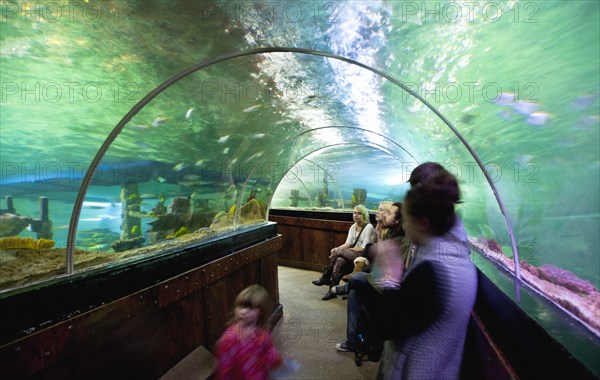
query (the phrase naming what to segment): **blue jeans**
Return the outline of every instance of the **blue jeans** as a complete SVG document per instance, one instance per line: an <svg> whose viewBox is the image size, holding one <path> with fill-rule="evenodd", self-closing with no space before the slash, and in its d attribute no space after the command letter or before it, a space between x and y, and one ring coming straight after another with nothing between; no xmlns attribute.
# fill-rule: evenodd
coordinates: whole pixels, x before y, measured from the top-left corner
<svg viewBox="0 0 600 380"><path fill-rule="evenodd" d="M368 321L369 317L367 311L374 300L380 296L380 295L372 286L368 279L371 274L364 272L359 272L350 277L348 284L347 329L347 337L346 344L350 349L355 349L358 343L358 335L360 332L364 336L368 331Z"/></svg>

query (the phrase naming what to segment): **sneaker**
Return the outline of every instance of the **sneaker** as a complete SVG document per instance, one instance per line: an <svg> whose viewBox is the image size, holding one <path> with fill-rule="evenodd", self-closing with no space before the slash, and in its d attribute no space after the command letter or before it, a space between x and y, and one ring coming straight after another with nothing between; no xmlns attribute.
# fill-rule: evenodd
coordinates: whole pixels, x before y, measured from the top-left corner
<svg viewBox="0 0 600 380"><path fill-rule="evenodd" d="M353 349L349 347L346 343L337 343L335 346L336 350L342 352L353 352Z"/></svg>
<svg viewBox="0 0 600 380"><path fill-rule="evenodd" d="M347 285L337 285L333 287L332 291L337 295L347 295L348 293L348 289Z"/></svg>

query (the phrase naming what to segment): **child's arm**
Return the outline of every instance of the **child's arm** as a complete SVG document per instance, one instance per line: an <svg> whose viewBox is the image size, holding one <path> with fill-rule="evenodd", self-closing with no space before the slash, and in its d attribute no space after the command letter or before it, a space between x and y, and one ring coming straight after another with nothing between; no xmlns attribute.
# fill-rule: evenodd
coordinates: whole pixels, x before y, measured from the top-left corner
<svg viewBox="0 0 600 380"><path fill-rule="evenodd" d="M238 344L235 337L233 329L227 329L225 332L217 342L215 346L214 353L218 360L218 365L216 370L218 379L226 379L232 376L233 369L236 363Z"/></svg>
<svg viewBox="0 0 600 380"><path fill-rule="evenodd" d="M268 347L267 356L267 360L269 368L274 369L280 367L282 363L282 356L278 351L272 340L271 334L266 330Z"/></svg>

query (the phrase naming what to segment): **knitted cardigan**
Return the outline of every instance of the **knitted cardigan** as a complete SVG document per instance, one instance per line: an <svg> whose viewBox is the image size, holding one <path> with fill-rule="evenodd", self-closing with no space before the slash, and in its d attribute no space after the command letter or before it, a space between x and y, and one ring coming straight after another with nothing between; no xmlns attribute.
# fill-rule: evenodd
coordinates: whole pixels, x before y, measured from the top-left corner
<svg viewBox="0 0 600 380"><path fill-rule="evenodd" d="M475 301L477 286L476 270L470 259L466 234L461 221L457 219L455 226L446 235L431 239L428 243L417 248L414 260L404 274L400 290L384 292L384 297L387 311L379 311L385 313L386 339L377 379L459 379L468 320Z"/></svg>

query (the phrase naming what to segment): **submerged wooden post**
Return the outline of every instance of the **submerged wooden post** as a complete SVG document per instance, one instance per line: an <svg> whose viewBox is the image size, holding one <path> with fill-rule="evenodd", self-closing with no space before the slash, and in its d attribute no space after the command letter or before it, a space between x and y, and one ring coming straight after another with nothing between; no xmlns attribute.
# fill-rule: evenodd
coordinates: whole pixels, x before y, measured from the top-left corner
<svg viewBox="0 0 600 380"><path fill-rule="evenodd" d="M7 212L15 215L16 211L14 207L13 200L12 196L6 196L5 199L6 199L7 207Z"/></svg>
<svg viewBox="0 0 600 380"><path fill-rule="evenodd" d="M122 229L120 239L123 240L138 237L142 235L141 226L141 217L130 216L133 214L139 215L141 208L141 199L139 195L139 190L138 183L123 183L121 186L121 191L120 195L122 206Z"/></svg>
<svg viewBox="0 0 600 380"><path fill-rule="evenodd" d="M291 207L296 207L298 206L299 196L299 190L295 189L292 189L290 195L289 199L291 200Z"/></svg>
<svg viewBox="0 0 600 380"><path fill-rule="evenodd" d="M323 181L323 185L321 189L318 193L317 200L317 206L320 207L326 207L329 199L329 192L328 188L327 177L325 177Z"/></svg>
<svg viewBox="0 0 600 380"><path fill-rule="evenodd" d="M36 231L38 239L42 238L47 239L52 239L53 235L52 226L52 222L49 217L49 201L47 197L41 196L39 199L39 217L38 221L40 225L39 229Z"/></svg>
<svg viewBox="0 0 600 380"><path fill-rule="evenodd" d="M43 222L49 220L48 198L41 196L43 197L39 197L39 219Z"/></svg>
<svg viewBox="0 0 600 380"><path fill-rule="evenodd" d="M366 203L367 190L365 189L356 188L353 190L352 201L352 207L354 208L355 206L360 204L365 205Z"/></svg>

